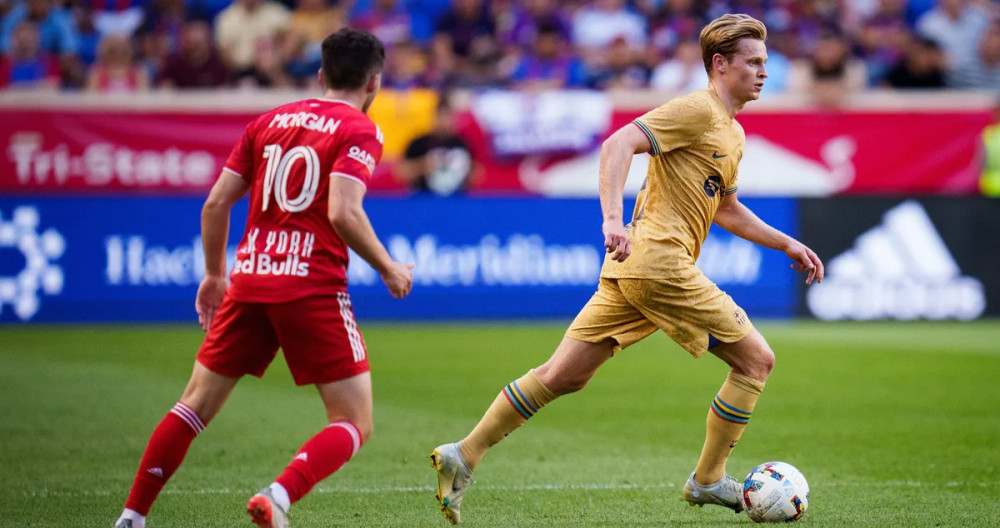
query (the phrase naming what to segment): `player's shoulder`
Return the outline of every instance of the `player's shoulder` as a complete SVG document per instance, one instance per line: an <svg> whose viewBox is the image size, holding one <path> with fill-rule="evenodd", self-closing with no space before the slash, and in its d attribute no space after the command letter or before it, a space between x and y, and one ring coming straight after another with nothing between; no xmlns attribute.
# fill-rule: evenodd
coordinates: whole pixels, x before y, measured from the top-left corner
<svg viewBox="0 0 1000 528"><path fill-rule="evenodd" d="M713 113L713 106L711 92L706 89L692 92L688 94L677 97L667 102L664 106L670 106L676 112L680 112L698 117L709 118Z"/></svg>
<svg viewBox="0 0 1000 528"><path fill-rule="evenodd" d="M384 143L384 136L380 128L371 119L367 114L356 108L345 105L347 107L344 111L344 126L352 135L375 136L379 143Z"/></svg>
<svg viewBox="0 0 1000 528"><path fill-rule="evenodd" d="M698 122L711 120L713 111L711 99L706 90L701 90L673 98L647 113L644 119L663 119L672 122L683 121Z"/></svg>

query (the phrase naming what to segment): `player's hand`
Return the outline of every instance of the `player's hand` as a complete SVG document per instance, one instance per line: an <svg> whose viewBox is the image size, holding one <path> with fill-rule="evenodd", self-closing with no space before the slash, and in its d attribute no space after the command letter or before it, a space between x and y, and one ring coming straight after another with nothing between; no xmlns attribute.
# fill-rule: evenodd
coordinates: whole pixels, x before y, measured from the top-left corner
<svg viewBox="0 0 1000 528"><path fill-rule="evenodd" d="M613 260L620 262L626 261L631 252L631 244L627 230L621 221L606 220L601 227L605 238L604 243L607 252Z"/></svg>
<svg viewBox="0 0 1000 528"><path fill-rule="evenodd" d="M381 274L382 280L393 297L398 298L402 298L408 295L412 288L412 274L413 264L406 264L393 261L385 272Z"/></svg>
<svg viewBox="0 0 1000 528"><path fill-rule="evenodd" d="M822 282L825 273L823 264L819 257L809 248L797 241L793 240L785 250L786 255L796 262L790 266L797 271L808 271L808 275L805 282L808 286L815 279L817 283Z"/></svg>
<svg viewBox="0 0 1000 528"><path fill-rule="evenodd" d="M228 286L227 280L225 276L212 276L206 275L200 283L196 299L196 310L198 314L199 323L204 331L208 331L210 327Z"/></svg>

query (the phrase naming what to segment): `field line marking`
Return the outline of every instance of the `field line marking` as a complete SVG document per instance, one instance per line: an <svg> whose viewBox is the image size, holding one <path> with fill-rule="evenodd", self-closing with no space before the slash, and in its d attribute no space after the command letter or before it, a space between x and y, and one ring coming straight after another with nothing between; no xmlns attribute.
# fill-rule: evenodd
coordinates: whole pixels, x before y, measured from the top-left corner
<svg viewBox="0 0 1000 528"><path fill-rule="evenodd" d="M477 485L472 489L487 491L521 491L636 490L643 491L676 488L675 483L643 484L618 483L584 483L580 484L545 484L514 486L492 485ZM987 487L996 483L982 482L956 482L938 483L915 481L845 482L825 482L818 488L845 487L897 488L939 487ZM385 486L381 487L342 488L315 488L311 493L332 494L367 494L432 492L437 490L435 486ZM23 497L65 497L126 495L127 489L117 490L60 491L56 490L27 490L22 493ZM204 488L200 489L185 489L167 488L161 493L165 495L252 495L257 489Z"/></svg>

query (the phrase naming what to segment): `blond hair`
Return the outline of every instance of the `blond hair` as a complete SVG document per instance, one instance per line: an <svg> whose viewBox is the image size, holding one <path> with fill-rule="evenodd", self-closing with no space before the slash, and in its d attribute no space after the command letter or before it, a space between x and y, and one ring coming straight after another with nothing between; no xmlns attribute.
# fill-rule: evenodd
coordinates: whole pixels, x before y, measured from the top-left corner
<svg viewBox="0 0 1000 528"><path fill-rule="evenodd" d="M707 72L712 73L712 58L718 53L730 61L738 50L740 40L745 38L766 41L767 31L763 23L749 15L743 14L726 14L714 20L702 29L699 39L702 51L703 61Z"/></svg>

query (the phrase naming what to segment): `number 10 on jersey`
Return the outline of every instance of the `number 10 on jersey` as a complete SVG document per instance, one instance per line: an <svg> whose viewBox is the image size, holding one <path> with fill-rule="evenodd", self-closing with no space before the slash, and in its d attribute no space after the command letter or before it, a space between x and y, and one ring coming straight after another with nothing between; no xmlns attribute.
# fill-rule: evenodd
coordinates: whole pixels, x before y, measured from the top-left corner
<svg viewBox="0 0 1000 528"><path fill-rule="evenodd" d="M294 213L306 210L314 201L320 178L320 163L318 155L314 148L310 146L297 146L284 153L281 145L272 144L264 147L263 156L267 161L265 172L262 205L263 212L268 209L272 192L279 208L285 212ZM300 160L304 169L304 177L301 191L298 196L292 199L288 199L288 185L293 172L299 165Z"/></svg>

